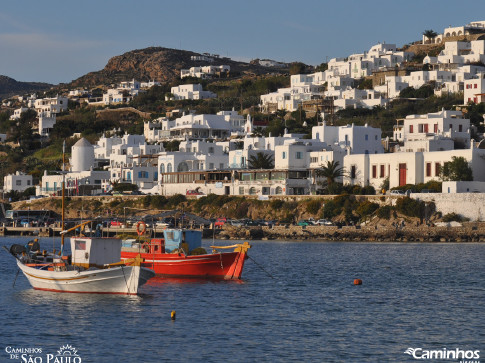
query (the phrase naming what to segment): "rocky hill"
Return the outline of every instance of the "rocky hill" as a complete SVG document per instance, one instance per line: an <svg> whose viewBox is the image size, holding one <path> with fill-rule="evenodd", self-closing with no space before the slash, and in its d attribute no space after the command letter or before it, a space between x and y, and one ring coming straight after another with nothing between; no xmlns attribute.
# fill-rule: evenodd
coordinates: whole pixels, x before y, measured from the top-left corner
<svg viewBox="0 0 485 363"><path fill-rule="evenodd" d="M0 98L4 98L12 96L16 94L21 94L49 89L52 85L47 83L29 82L20 82L13 79L4 75L0 75Z"/></svg>
<svg viewBox="0 0 485 363"><path fill-rule="evenodd" d="M70 86L77 87L83 86L90 87L98 85L105 85L133 79L144 81L153 80L161 82L170 82L180 78L180 70L189 68L195 66L204 66L210 64L205 61L192 61L190 56L201 55L195 52L159 47L150 47L144 49L134 50L112 58L108 62L104 69L95 72L91 72L73 81ZM212 64L215 65L229 65L231 68L231 73L253 73L257 74L266 73L270 70L269 68L242 62L235 61L228 58L216 58Z"/></svg>

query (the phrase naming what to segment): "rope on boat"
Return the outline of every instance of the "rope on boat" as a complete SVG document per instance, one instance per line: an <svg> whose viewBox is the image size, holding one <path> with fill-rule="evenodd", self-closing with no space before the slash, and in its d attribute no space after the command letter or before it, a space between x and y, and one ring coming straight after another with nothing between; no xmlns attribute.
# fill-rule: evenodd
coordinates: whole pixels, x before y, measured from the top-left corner
<svg viewBox="0 0 485 363"><path fill-rule="evenodd" d="M250 256L248 254L247 257L253 261L257 266L271 278L275 280L276 280L276 278L268 272L258 263Z"/></svg>
<svg viewBox="0 0 485 363"><path fill-rule="evenodd" d="M17 271L16 275L14 279L12 287L14 288L15 286L16 280L19 274L20 270L20 268L18 268Z"/></svg>

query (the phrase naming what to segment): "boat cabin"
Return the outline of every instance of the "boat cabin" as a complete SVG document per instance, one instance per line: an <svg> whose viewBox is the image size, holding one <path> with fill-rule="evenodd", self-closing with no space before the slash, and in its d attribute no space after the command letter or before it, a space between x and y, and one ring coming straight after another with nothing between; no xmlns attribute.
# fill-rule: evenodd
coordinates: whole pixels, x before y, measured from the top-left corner
<svg viewBox="0 0 485 363"><path fill-rule="evenodd" d="M72 255L72 265L81 266L85 268L96 267L102 267L105 265L115 263L121 261L121 240L116 238L79 237L70 239Z"/></svg>
<svg viewBox="0 0 485 363"><path fill-rule="evenodd" d="M188 254L196 248L201 247L202 233L201 231L192 230L172 229L165 229L164 232L165 252L170 253L176 249L183 249Z"/></svg>

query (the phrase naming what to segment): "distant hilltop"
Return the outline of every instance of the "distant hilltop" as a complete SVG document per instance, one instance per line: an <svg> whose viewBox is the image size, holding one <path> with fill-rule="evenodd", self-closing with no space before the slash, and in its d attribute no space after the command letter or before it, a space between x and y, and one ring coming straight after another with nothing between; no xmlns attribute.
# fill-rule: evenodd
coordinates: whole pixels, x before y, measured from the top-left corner
<svg viewBox="0 0 485 363"><path fill-rule="evenodd" d="M46 90L52 87L52 85L47 83L31 82L20 82L13 79L4 75L0 75L0 98L5 98L10 97L16 94L22 94L39 91Z"/></svg>
<svg viewBox="0 0 485 363"><path fill-rule="evenodd" d="M73 81L70 86L77 87L86 86L86 87L104 84L118 83L130 79L147 80L152 80L160 82L171 82L180 78L180 70L196 66L207 65L207 56L190 51L158 47L149 47L149 48L134 50L111 58L103 69L99 71L89 73ZM215 65L220 64L230 65L231 73L249 73L260 74L268 72L268 68L260 65L236 61L229 58L211 55L211 64Z"/></svg>

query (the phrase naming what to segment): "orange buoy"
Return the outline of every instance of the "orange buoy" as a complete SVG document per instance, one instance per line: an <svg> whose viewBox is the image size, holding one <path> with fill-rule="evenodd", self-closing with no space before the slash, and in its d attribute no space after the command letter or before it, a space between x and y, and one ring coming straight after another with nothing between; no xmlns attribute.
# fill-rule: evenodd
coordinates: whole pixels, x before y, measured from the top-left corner
<svg viewBox="0 0 485 363"><path fill-rule="evenodd" d="M176 318L176 311L174 310L172 311L171 312L171 320L175 320Z"/></svg>
<svg viewBox="0 0 485 363"><path fill-rule="evenodd" d="M362 285L362 280L360 279L354 279L354 285Z"/></svg>

